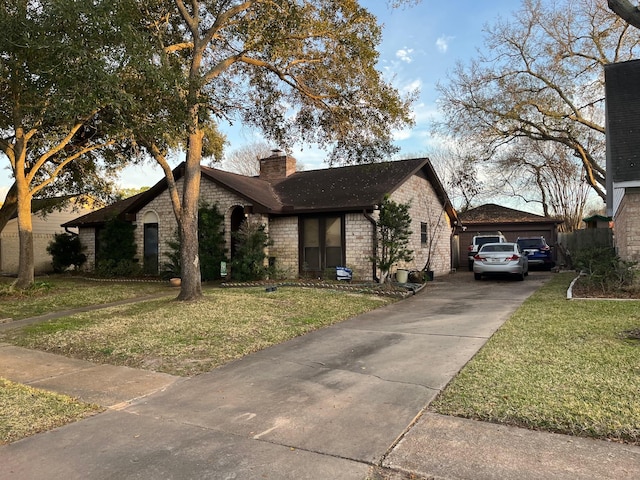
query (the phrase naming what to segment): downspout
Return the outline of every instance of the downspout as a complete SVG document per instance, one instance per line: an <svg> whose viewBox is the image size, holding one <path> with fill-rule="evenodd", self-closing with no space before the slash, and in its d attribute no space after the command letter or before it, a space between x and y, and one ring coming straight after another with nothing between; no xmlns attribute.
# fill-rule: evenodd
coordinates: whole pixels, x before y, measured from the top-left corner
<svg viewBox="0 0 640 480"><path fill-rule="evenodd" d="M363 214L366 219L369 220L372 225L372 234L373 256L374 258L377 257L377 221L365 210L363 210ZM377 275L377 270L375 260L372 260L372 277L375 282L379 283L379 278Z"/></svg>

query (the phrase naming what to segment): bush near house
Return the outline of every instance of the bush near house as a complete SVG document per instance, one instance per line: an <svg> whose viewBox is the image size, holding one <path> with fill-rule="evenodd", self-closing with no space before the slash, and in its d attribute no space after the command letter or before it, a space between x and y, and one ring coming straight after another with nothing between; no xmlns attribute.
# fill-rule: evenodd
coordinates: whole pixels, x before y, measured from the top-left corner
<svg viewBox="0 0 640 480"><path fill-rule="evenodd" d="M83 247L78 236L70 233L55 234L54 238L47 247L47 252L52 256L52 264L54 272L59 273L66 271L73 266L76 271L86 262L87 258L83 251Z"/></svg>
<svg viewBox="0 0 640 480"><path fill-rule="evenodd" d="M233 279L239 281L245 281L260 280L266 278L269 273L269 268L265 263L267 257L265 250L271 243L265 230L265 226L254 222L245 221L237 232L234 233L233 239L236 243L236 249L234 257L231 264L231 274Z"/></svg>
<svg viewBox="0 0 640 480"><path fill-rule="evenodd" d="M601 246L578 250L573 257L574 264L576 268L586 274L580 281L585 287L598 290L603 294L624 291L634 287L638 277L637 262L623 261L616 253L613 247Z"/></svg>
<svg viewBox="0 0 640 480"><path fill-rule="evenodd" d="M136 227L128 222L115 218L108 220L99 235L97 258L95 273L100 276L109 277L127 277L136 276L141 273L141 267L138 263L136 257L136 247L134 233Z"/></svg>
<svg viewBox="0 0 640 480"><path fill-rule="evenodd" d="M198 218L198 234L201 277L203 281L217 280L221 278L220 266L222 262L227 260L224 236L224 217L219 211L217 205L202 204L199 209ZM166 242L169 250L166 256L168 261L163 264L163 271L160 275L166 279L181 276L181 264L180 249L181 241L179 231L176 230L172 239Z"/></svg>
<svg viewBox="0 0 640 480"><path fill-rule="evenodd" d="M410 203L397 203L390 199L389 195L386 195L380 207L380 214L377 222L378 252L377 256L373 259L381 272L380 282L383 283L387 278L392 267L400 261L409 262L413 260L413 250L408 248L409 240L412 233L410 229L411 221L411 217L409 211Z"/></svg>

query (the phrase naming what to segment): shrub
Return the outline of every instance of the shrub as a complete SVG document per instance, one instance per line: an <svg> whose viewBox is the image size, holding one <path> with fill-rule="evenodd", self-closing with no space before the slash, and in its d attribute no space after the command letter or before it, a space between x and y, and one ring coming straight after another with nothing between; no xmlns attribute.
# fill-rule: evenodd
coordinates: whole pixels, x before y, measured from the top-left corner
<svg viewBox="0 0 640 480"><path fill-rule="evenodd" d="M236 243L236 251L231 263L231 274L234 279L240 281L247 281L258 280L266 278L269 273L269 269L265 264L266 257L265 248L271 244L269 240L264 226L255 222L245 221L240 228L233 236Z"/></svg>
<svg viewBox="0 0 640 480"><path fill-rule="evenodd" d="M128 222L115 218L105 222L105 225L99 235L99 239L97 256L96 273L101 276L112 277L128 277L140 275L142 270L135 257L136 253L136 247L134 234L135 226Z"/></svg>
<svg viewBox="0 0 640 480"><path fill-rule="evenodd" d="M142 268L135 259L122 259L118 260L112 259L107 259L103 260L99 260L96 265L95 272L98 276L105 277L131 277L140 276L142 273Z"/></svg>
<svg viewBox="0 0 640 480"><path fill-rule="evenodd" d="M59 273L67 271L72 265L76 271L86 262L87 258L83 251L83 247L78 236L70 233L55 234L54 238L47 247L47 251L52 257L52 263L54 272Z"/></svg>
<svg viewBox="0 0 640 480"><path fill-rule="evenodd" d="M412 233L410 229L411 221L411 217L409 211L410 203L397 203L390 199L389 195L386 195L380 207L380 214L377 223L378 250L376 258L373 258L381 272L381 282L386 281L391 267L400 261L409 262L413 260L413 250L408 248L410 237Z"/></svg>
<svg viewBox="0 0 640 480"><path fill-rule="evenodd" d="M202 281L215 280L221 278L220 271L220 265L222 261L226 261L226 253L224 237L224 216L219 213L216 205L211 206L204 204L199 208L198 226L199 248Z"/></svg>
<svg viewBox="0 0 640 480"><path fill-rule="evenodd" d="M181 277L181 254L180 250L181 242L179 230L175 229L173 238L167 241L166 243L169 249L165 256L167 257L168 261L163 264L163 270L161 273L161 277L165 279Z"/></svg>
<svg viewBox="0 0 640 480"><path fill-rule="evenodd" d="M588 286L599 288L605 293L619 290L633 285L637 277L638 272L636 268L637 263L621 260L612 247L593 247L575 252L573 256L574 265L586 274L585 281Z"/></svg>
<svg viewBox="0 0 640 480"><path fill-rule="evenodd" d="M220 263L226 260L224 243L224 216L220 214L216 205L210 206L204 203L198 210L198 236L201 277L203 281L220 279ZM176 230L172 239L166 242L169 249L165 255L169 261L164 263L161 275L164 278L181 277L181 242L179 230Z"/></svg>

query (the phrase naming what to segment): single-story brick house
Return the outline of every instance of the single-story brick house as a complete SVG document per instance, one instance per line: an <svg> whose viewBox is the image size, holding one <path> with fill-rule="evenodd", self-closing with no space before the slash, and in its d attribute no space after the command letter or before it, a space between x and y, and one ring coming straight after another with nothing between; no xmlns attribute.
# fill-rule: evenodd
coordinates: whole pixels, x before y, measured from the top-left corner
<svg viewBox="0 0 640 480"><path fill-rule="evenodd" d="M260 160L260 175L251 177L202 166L200 201L217 207L224 216L225 236L228 255L232 255L231 236L247 217L263 223L272 243L267 252L278 270L290 278L301 276L322 276L326 270L336 266L347 266L353 270L354 279L371 280L379 277L371 259L375 252L375 222L378 207L387 193L397 203L411 202L412 232L410 246L414 251L414 260L408 265L398 265L399 268L422 270L431 252L431 269L436 275L449 272L452 266L452 241L459 218L429 160L425 158L297 172L294 158L276 151L271 156ZM67 223L67 227L77 227L88 258L88 268L95 264L97 232L107 219L116 216L134 223L140 261L155 269L166 261L167 243L174 235L176 223L167 188L167 182L163 179L147 191ZM182 186L183 164L174 170L179 192Z"/></svg>
<svg viewBox="0 0 640 480"><path fill-rule="evenodd" d="M606 131L607 215L613 218L614 238L617 253L625 261L640 262L640 59L605 65Z"/></svg>

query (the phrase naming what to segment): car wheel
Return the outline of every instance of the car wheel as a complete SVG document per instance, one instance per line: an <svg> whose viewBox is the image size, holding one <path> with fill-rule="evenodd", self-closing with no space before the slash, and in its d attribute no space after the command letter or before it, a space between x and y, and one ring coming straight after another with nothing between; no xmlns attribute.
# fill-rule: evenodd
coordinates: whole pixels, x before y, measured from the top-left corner
<svg viewBox="0 0 640 480"><path fill-rule="evenodd" d="M525 277L525 273L524 272L518 275L517 276L518 281L524 281Z"/></svg>
<svg viewBox="0 0 640 480"><path fill-rule="evenodd" d="M478 273L474 273L474 279L477 280L481 280L481 276L482 278L481 274Z"/></svg>

